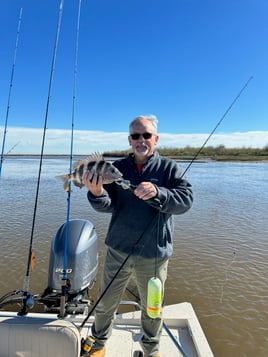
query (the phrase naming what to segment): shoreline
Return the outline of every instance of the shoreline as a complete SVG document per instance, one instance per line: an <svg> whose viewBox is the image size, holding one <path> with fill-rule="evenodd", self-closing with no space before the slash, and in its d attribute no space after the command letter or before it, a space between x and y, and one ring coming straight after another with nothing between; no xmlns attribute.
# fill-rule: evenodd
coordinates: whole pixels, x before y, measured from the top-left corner
<svg viewBox="0 0 268 357"><path fill-rule="evenodd" d="M268 162L268 155L225 155L210 156L205 156L199 155L201 156L193 161L197 163L218 162L261 162L263 163ZM40 154L9 154L4 156L4 159L18 159L22 158L29 159L36 159L40 158ZM45 159L65 159L69 161L70 155L64 154L44 154L43 157ZM182 156L166 155L161 156L167 157L174 160L182 162L191 162L194 158ZM104 158L112 158L113 160L122 157L126 155L110 154L112 155L104 155ZM75 161L83 159L89 155L78 154L72 156Z"/></svg>

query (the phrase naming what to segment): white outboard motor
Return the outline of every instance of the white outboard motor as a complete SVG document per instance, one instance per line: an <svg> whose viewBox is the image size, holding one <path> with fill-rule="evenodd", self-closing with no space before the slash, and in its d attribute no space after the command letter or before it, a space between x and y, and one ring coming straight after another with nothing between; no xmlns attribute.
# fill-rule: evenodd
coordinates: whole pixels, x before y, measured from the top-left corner
<svg viewBox="0 0 268 357"><path fill-rule="evenodd" d="M93 284L96 278L98 267L97 234L93 225L89 220L75 219L68 222L68 239L66 248L66 230L67 224L65 223L59 228L51 244L48 278L48 286L41 297L41 301L45 304L48 309L54 309L59 307L62 290L62 280L64 276L67 281L67 302L70 306L80 304L85 296L87 296L89 286ZM63 266L66 265L65 272Z"/></svg>

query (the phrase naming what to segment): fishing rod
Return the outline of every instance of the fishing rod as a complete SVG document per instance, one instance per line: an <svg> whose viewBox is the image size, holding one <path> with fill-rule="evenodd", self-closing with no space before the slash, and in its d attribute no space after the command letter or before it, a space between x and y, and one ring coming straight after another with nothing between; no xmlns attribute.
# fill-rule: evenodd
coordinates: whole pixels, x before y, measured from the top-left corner
<svg viewBox="0 0 268 357"><path fill-rule="evenodd" d="M35 225L38 200L41 176L44 151L45 141L47 126L49 108L51 95L53 79L54 75L58 45L60 32L62 15L63 9L64 0L60 0L57 26L56 35L54 43L53 53L51 67L49 83L48 88L48 93L45 114L43 130L43 134L42 141L40 158L38 176L36 190L34 210L33 214L31 234L29 247L27 267L26 270L26 274L24 279L24 283L23 287L24 295L23 305L21 311L17 314L22 315L27 314L27 297L29 296L28 292L29 288L30 268L33 260L34 254L33 250L32 250Z"/></svg>
<svg viewBox="0 0 268 357"><path fill-rule="evenodd" d="M251 81L253 77L251 76L243 86L231 103L212 131L207 138L204 143L194 156L193 158L181 176L182 178L196 159L207 143L216 130L224 119L228 113L232 108L237 100L238 100L242 93L248 85L250 81ZM83 329L82 328L93 312L100 301L107 292L113 282L129 258L132 253L132 251L126 258L121 265L118 270L96 302L83 321L79 328L79 329ZM132 192L135 190L136 186L132 185L129 180L124 180L117 182L123 189L127 189L131 191ZM141 235L135 245L140 241L143 235ZM157 204L159 205L159 203L157 200Z"/></svg>
<svg viewBox="0 0 268 357"><path fill-rule="evenodd" d="M71 179L68 183L67 195L67 206L66 221L65 242L64 247L63 266L62 289L59 317L63 318L65 315L65 307L66 297L68 286L67 273L67 259L68 253L69 231L69 227L71 204ZM77 20L75 51L74 71L73 76L73 92L72 109L71 132L70 158L69 167L69 174L71 175L72 171L73 161L73 156L74 134L75 109L76 91L77 78L78 56L78 52L80 21L81 10L81 6L82 0L79 0Z"/></svg>
<svg viewBox="0 0 268 357"><path fill-rule="evenodd" d="M23 9L21 7L20 11L17 29L16 39L14 52L13 63L12 67L11 74L9 89L7 106L5 120L3 137L1 153L0 166L0 177L1 177L3 161L4 159L4 153L7 130L7 127L9 115L11 96L11 94L13 85L13 81L15 69L16 62L17 52L19 41L20 30L22 17Z"/></svg>
<svg viewBox="0 0 268 357"><path fill-rule="evenodd" d="M248 85L249 83L253 78L253 76L251 76L246 82L240 90L229 106L224 113L211 132L204 142L202 146L198 149L196 153L186 168L183 172L181 176L182 179L186 173L204 148L207 143L215 132L216 130L230 111L234 105ZM116 181L116 184L120 185L123 189L132 191L133 192L137 187L134 185L128 180L123 180L119 181ZM149 203L150 202L154 202L158 204L160 203L158 199L157 198L153 198L146 201Z"/></svg>
<svg viewBox="0 0 268 357"><path fill-rule="evenodd" d="M205 141L198 151L196 153L184 171L181 176L181 179L189 169L198 156L214 133L219 126L230 111L243 92L245 90L249 83L253 78L253 76L251 76L246 82L240 90L229 106L224 113Z"/></svg>
<svg viewBox="0 0 268 357"><path fill-rule="evenodd" d="M11 147L6 153L6 155L10 154L14 149L15 147L19 145L20 141L19 141Z"/></svg>
<svg viewBox="0 0 268 357"><path fill-rule="evenodd" d="M133 245L131 249L131 252L127 255L122 263L119 267L118 269L99 297L98 299L93 306L84 319L79 327L79 331L81 331L83 327L96 308L99 303L107 292L114 281L122 269L125 265L132 254L133 253L133 249L139 244L143 237L145 232L148 230L155 218L155 216L153 216L152 220L150 220L144 230L141 234L137 240ZM156 212L157 214L159 213L157 212Z"/></svg>

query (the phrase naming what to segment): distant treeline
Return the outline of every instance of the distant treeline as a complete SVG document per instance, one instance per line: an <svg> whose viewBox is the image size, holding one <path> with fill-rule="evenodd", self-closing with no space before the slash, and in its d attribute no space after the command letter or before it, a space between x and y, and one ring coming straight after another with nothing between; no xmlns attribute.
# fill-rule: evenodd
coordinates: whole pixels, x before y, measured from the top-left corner
<svg viewBox="0 0 268 357"><path fill-rule="evenodd" d="M203 148L199 154L198 153L197 159L210 159L220 161L251 161L268 160L268 144L263 148L251 148L247 147L237 148L226 148L223 144L216 147L208 146ZM183 148L176 148L160 147L157 149L160 155L167 157L184 160L189 160L193 158L198 152L201 148L187 146ZM108 151L103 153L104 156L117 157L127 156L130 152L130 150L123 150L121 151Z"/></svg>

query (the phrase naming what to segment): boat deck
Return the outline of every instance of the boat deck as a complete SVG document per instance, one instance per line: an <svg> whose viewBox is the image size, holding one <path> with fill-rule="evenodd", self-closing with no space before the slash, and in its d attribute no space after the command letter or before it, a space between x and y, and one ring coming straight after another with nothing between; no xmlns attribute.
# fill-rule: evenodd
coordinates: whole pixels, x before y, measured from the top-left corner
<svg viewBox="0 0 268 357"><path fill-rule="evenodd" d="M30 313L23 317L18 316L13 311L12 313L0 311L0 356L11 357L17 356L38 357L50 357L53 355L59 357L74 357L80 355L80 343L82 337L86 338L90 333L92 323L94 318L90 317L79 333L76 327L80 327L85 317L82 315L68 316L63 320L55 319L55 315L51 314L44 314ZM195 357L212 357L213 355L208 343L192 307L190 303L182 303L164 307L164 326L160 346L160 355L164 357L176 357L180 356ZM141 334L140 331L140 311L134 311L117 315L114 324L112 335L107 344L107 348L106 357L138 357L143 355L137 351L142 351L140 343ZM179 352L181 347L184 352Z"/></svg>

